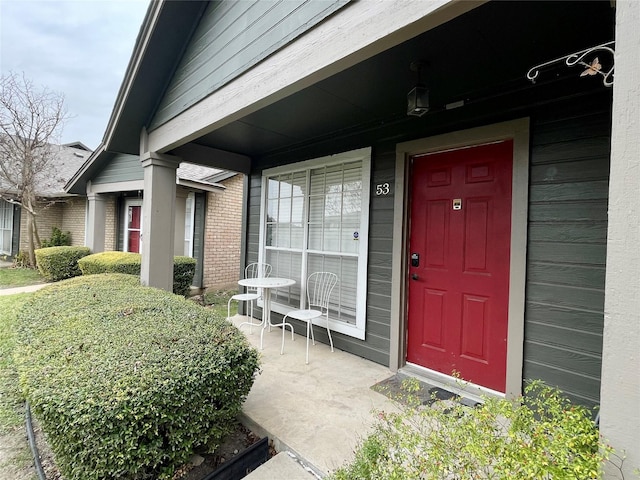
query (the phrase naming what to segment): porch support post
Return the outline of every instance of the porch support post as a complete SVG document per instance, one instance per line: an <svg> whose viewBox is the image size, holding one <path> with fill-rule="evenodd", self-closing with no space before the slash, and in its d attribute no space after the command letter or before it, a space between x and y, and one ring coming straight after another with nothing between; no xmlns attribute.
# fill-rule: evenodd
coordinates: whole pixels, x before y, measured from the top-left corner
<svg viewBox="0 0 640 480"><path fill-rule="evenodd" d="M140 155L144 173L144 198L143 202L141 283L145 285L171 291L173 287L173 270L175 215L176 185L176 171L181 161L178 157L152 152L146 152Z"/></svg>
<svg viewBox="0 0 640 480"><path fill-rule="evenodd" d="M611 158L605 298L605 308L603 340L600 421L602 435L618 452L626 455L623 467L626 478L631 478L633 470L640 467L640 444L638 437L640 426L640 257L638 250L640 243L640 112L640 31L640 3L633 1L617 1L616 8L615 78L613 88L613 113L611 139Z"/></svg>
<svg viewBox="0 0 640 480"><path fill-rule="evenodd" d="M87 226L86 237L86 245L90 248L92 253L104 252L105 248L106 203L104 195L88 192L87 196L88 204Z"/></svg>

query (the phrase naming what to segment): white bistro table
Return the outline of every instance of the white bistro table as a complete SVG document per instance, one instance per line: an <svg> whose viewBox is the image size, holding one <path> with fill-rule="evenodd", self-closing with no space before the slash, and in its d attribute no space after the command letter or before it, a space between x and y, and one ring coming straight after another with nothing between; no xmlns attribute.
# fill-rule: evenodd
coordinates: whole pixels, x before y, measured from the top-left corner
<svg viewBox="0 0 640 480"><path fill-rule="evenodd" d="M260 348L263 349L263 336L265 328L273 326L280 326L284 329L286 328L285 324L272 324L270 319L271 307L271 289L274 289L288 287L295 284L295 280L285 278L271 277L258 277L254 278L247 278L239 280L238 284L245 287L263 289L262 326L260 344ZM293 328L290 324L286 324L290 326L293 334Z"/></svg>

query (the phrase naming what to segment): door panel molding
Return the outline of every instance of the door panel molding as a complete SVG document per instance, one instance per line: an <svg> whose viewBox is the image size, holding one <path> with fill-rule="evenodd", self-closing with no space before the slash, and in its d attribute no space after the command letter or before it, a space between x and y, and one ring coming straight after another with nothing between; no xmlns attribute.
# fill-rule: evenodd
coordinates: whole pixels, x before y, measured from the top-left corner
<svg viewBox="0 0 640 480"><path fill-rule="evenodd" d="M513 157L510 259L506 384L506 397L510 398L521 394L522 380L524 325L524 313L527 231L529 159L529 118L514 120L401 143L396 146L396 167L394 209L394 231L402 234L394 235L392 271L390 368L395 371L406 365L406 324L407 312L405 280L407 276L408 248L409 158L413 155L457 149L513 139Z"/></svg>

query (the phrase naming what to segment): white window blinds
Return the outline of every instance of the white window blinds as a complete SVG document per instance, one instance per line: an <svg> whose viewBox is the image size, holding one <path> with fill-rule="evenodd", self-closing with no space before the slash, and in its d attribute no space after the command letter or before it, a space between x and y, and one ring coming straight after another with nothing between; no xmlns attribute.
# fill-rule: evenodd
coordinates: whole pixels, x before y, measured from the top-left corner
<svg viewBox="0 0 640 480"><path fill-rule="evenodd" d="M281 313L297 308L305 308L305 280L309 274L318 271L329 271L337 274L340 280L332 295L330 317L331 329L364 339L365 323L366 285L370 160L370 149L367 148L264 171L263 182L264 190L260 258L273 266L272 276L290 278L296 281L296 285L272 292L272 309Z"/></svg>

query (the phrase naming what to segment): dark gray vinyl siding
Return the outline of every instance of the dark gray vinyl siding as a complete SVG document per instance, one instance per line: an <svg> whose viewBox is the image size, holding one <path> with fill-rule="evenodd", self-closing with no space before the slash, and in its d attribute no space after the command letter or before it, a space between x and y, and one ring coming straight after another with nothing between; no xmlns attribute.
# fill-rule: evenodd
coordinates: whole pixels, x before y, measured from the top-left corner
<svg viewBox="0 0 640 480"><path fill-rule="evenodd" d="M224 0L210 2L199 23L153 120L151 130L164 123L235 78L309 29L346 4L350 0L297 0L275 1L243 1Z"/></svg>
<svg viewBox="0 0 640 480"><path fill-rule="evenodd" d="M524 374L525 379L538 378L559 387L574 401L589 406L597 405L599 401L604 301L610 137L609 97L599 100L582 99L580 103L563 103L541 109L533 118L531 136L530 192L525 327Z"/></svg>
<svg viewBox="0 0 640 480"><path fill-rule="evenodd" d="M124 209L124 197L119 197L117 201L116 216L117 240L117 251L124 251L124 227L123 223Z"/></svg>
<svg viewBox="0 0 640 480"><path fill-rule="evenodd" d="M103 169L101 172L92 179L92 183L96 184L115 183L119 182L143 180L144 177L142 165L138 156L123 154L116 154L111 160Z"/></svg>
<svg viewBox="0 0 640 480"><path fill-rule="evenodd" d="M524 353L523 375L525 379L540 379L563 390L573 401L590 407L599 403L604 297L610 140L610 92L604 91L571 99L548 101L542 106L523 106L513 118L531 117L531 135ZM368 267L366 340L362 341L336 333L333 340L338 348L385 365L389 363L392 241L393 235L393 190L389 196L371 198ZM250 181L246 262L257 261L259 245L261 169L369 145L373 146L371 186L387 182L394 185L395 145L383 145L371 136L349 144L336 145L331 152L307 149L305 158L296 159L286 152L257 163ZM409 132L398 141L429 136L429 132ZM317 328L317 337L327 343L326 333ZM483 118L481 124L485 125L497 120ZM304 333L300 325L295 325L298 333Z"/></svg>
<svg viewBox="0 0 640 480"><path fill-rule="evenodd" d="M193 256L197 262L193 282L193 286L198 287L203 287L203 273L204 251L204 240L206 208L206 193L196 193L195 196L194 233L193 242Z"/></svg>

